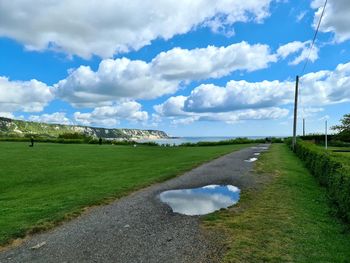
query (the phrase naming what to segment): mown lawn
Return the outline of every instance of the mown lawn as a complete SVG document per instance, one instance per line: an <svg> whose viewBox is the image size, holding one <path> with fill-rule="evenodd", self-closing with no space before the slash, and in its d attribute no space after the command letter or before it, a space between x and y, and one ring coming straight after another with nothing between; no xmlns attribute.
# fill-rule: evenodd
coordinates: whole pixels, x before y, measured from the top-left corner
<svg viewBox="0 0 350 263"><path fill-rule="evenodd" d="M350 236L349 227L338 221L332 214L326 195L325 189L321 188L296 156L283 144L274 144L269 152L262 155L256 166L257 176L262 178L266 185L259 191L251 190L242 194L242 198L238 206L233 209L212 214L206 217L205 224L208 228L223 229L229 236L227 243L228 251L223 262L350 262ZM265 183L270 179L270 183Z"/></svg>
<svg viewBox="0 0 350 263"><path fill-rule="evenodd" d="M156 182L164 181L209 160L230 152L241 149L251 145L237 145L202 147L141 147L102 145L85 145L41 144L37 144L32 148L28 147L28 143L0 142L0 244L4 244L14 238L24 236L28 231L32 232L51 227L56 223L81 212L82 208L120 197L126 194Z"/></svg>

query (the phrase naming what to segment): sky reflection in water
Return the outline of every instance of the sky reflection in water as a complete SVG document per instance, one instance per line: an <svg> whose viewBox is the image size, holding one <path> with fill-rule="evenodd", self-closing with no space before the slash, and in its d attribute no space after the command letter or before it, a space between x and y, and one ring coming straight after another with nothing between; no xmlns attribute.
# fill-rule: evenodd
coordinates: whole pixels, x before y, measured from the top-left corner
<svg viewBox="0 0 350 263"><path fill-rule="evenodd" d="M218 185L209 185L200 188L173 190L166 191L161 193L160 196L161 201L167 204L171 207L174 212L186 215L202 215L211 213L222 208L226 208L235 204L238 202L240 194L240 189L234 186L230 185L226 185L222 186Z"/></svg>

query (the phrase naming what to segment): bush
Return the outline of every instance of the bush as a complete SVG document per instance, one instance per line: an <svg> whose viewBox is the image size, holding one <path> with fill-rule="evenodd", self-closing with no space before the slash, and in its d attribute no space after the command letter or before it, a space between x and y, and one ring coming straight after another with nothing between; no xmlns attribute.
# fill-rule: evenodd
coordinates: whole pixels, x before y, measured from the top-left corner
<svg viewBox="0 0 350 263"><path fill-rule="evenodd" d="M296 155L305 163L305 165L318 180L320 184L326 187L330 199L334 205L338 216L346 222L350 222L350 172L349 159L318 147L312 143L300 140L297 140L295 151ZM291 140L288 140L287 144L291 145Z"/></svg>
<svg viewBox="0 0 350 263"><path fill-rule="evenodd" d="M85 135L86 134L78 133L66 133L58 135L58 138L61 139L88 139L92 138Z"/></svg>
<svg viewBox="0 0 350 263"><path fill-rule="evenodd" d="M329 146L338 147L350 147L350 143L338 140L333 140L328 143Z"/></svg>
<svg viewBox="0 0 350 263"><path fill-rule="evenodd" d="M237 138L233 139L225 140L213 142L207 141L202 141L195 143L183 143L179 145L182 146L191 147L206 146L214 146L227 145L240 144L259 143L265 143L265 139L254 139L256 140L245 138Z"/></svg>
<svg viewBox="0 0 350 263"><path fill-rule="evenodd" d="M300 139L307 141L312 141L316 144L324 144L325 140L325 135L323 134L309 134L311 135L299 136ZM335 135L330 134L330 135L327 136L327 138L329 142L335 139Z"/></svg>

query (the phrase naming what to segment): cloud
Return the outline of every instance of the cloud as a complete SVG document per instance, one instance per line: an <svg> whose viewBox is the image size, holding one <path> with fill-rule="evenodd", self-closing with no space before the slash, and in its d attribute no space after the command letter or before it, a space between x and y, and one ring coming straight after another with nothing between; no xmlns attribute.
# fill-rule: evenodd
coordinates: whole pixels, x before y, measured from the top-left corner
<svg viewBox="0 0 350 263"><path fill-rule="evenodd" d="M95 73L89 66L81 66L77 69L70 72L69 76L65 79L60 81L55 85L56 93L58 97L71 103L75 106L80 107L86 106L91 107L105 105L111 102L122 98L143 99L152 99L167 94L174 93L178 87L178 82L165 80L158 76L152 72L152 65L140 60L130 60L125 58L115 60L109 59L101 61L98 69Z"/></svg>
<svg viewBox="0 0 350 263"><path fill-rule="evenodd" d="M66 113L62 112L56 112L51 114L33 115L29 116L29 119L30 121L48 123L54 123L70 125L72 124L72 121L68 118L66 117Z"/></svg>
<svg viewBox="0 0 350 263"><path fill-rule="evenodd" d="M288 116L289 110L276 107L269 107L271 108L257 109L251 109L243 110L228 112L224 112L207 114L203 114L199 119L205 121L222 121L228 123L235 123L239 121L250 120L260 120L277 119Z"/></svg>
<svg viewBox="0 0 350 263"><path fill-rule="evenodd" d="M244 120L278 119L287 116L288 110L276 107L268 107L260 109L240 108L236 107L232 108L224 109L220 105L217 109L213 110L203 110L197 111L191 110L187 110L185 104L189 97L181 96L171 97L163 103L158 105L154 106L156 113L163 117L170 118L173 125L185 125L190 124L196 121L219 121L229 123L235 123ZM215 96L214 94L211 95Z"/></svg>
<svg viewBox="0 0 350 263"><path fill-rule="evenodd" d="M302 107L298 110L300 111L300 115L304 118L309 118L314 116L319 113L324 111L324 108L310 107Z"/></svg>
<svg viewBox="0 0 350 263"><path fill-rule="evenodd" d="M218 28L230 27L237 22L262 22L269 14L269 7L271 0L230 0L222 1L200 0L193 1L183 0L136 0L129 2L114 0L103 1L103 5L99 1L65 0L37 1L11 0L13 1L1 1L0 6L0 35L14 39L24 44L28 50L42 50L49 49L61 51L71 55L77 55L87 59L94 54L104 58L111 57L115 54L132 50L136 50L150 43L157 38L169 39L178 34L184 34L200 26L209 27L214 31Z"/></svg>
<svg viewBox="0 0 350 263"><path fill-rule="evenodd" d="M347 0L329 0L322 21L320 28L320 32L330 32L334 33L334 37L336 42L343 42L350 39L350 30L349 26L350 22L350 15L349 17L350 9L350 2ZM316 28L318 22L322 12L324 3L324 0L312 0L311 7L315 10L313 26Z"/></svg>
<svg viewBox="0 0 350 263"><path fill-rule="evenodd" d="M293 100L293 83L289 82L283 83L279 81L265 81L253 83L245 81L231 81L227 83L226 87L220 87L210 84L201 85L194 89L187 98L184 104L184 110L192 112L224 112L244 109L274 107L273 106L288 104Z"/></svg>
<svg viewBox="0 0 350 263"><path fill-rule="evenodd" d="M192 123L196 121L205 121L224 122L229 124L233 124L241 121L252 120L258 120L277 119L282 118L288 116L289 110L276 107L270 107L272 108L256 109L251 109L228 112L208 113L190 113L187 115L193 115L188 117L182 117L173 119L171 123L174 125L187 125Z"/></svg>
<svg viewBox="0 0 350 263"><path fill-rule="evenodd" d="M297 22L301 22L303 20L307 13L307 11L303 11L301 12L297 15L296 20Z"/></svg>
<svg viewBox="0 0 350 263"><path fill-rule="evenodd" d="M299 42L301 41L295 41L286 44L279 47L277 51L277 56L278 56L284 59L288 57L293 54L298 53L299 55L292 60L292 61L288 63L291 65L296 65L308 59L313 62L317 60L318 58L318 53L319 49L314 45L310 52L311 42L312 41Z"/></svg>
<svg viewBox="0 0 350 263"><path fill-rule="evenodd" d="M304 75L301 80L301 93L304 98L303 102L306 104L318 106L325 105L347 102L350 102L350 62L345 64L339 64L334 71L326 70L321 71Z"/></svg>
<svg viewBox="0 0 350 263"><path fill-rule="evenodd" d="M169 51L160 53L152 62L154 70L160 74L163 78L171 80L196 80L212 78L218 78L229 74L234 71L241 70L252 71L267 68L270 62L276 62L276 56L271 54L269 46L260 44L251 45L244 41L239 43L233 44L226 47L221 47L209 46L206 48L199 48L190 50L178 48L175 48Z"/></svg>
<svg viewBox="0 0 350 263"><path fill-rule="evenodd" d="M171 97L164 102L163 104L157 105L154 106L155 111L159 114L163 116L181 116L186 115L183 108L184 108L184 104L187 99L187 97L185 96L174 96L176 97Z"/></svg>
<svg viewBox="0 0 350 263"><path fill-rule="evenodd" d="M275 119L283 117L287 115L288 111L285 107L293 105L294 97L294 81L279 81L274 81L251 82L243 81L229 81L225 87L221 87L211 84L203 84L193 89L189 96L179 96L171 97L161 104L154 106L155 111L161 116L172 119L174 124L187 124L196 121L207 120L223 121L229 123L250 119ZM324 110L319 106L348 102L350 101L350 63L345 64L339 64L334 71L325 70L304 75L301 79L300 84L300 109L304 108L304 112L299 112L305 116L310 116Z"/></svg>
<svg viewBox="0 0 350 263"><path fill-rule="evenodd" d="M82 107L86 106L91 107L106 105L112 101L125 98L130 99L153 99L165 95L175 93L184 81L190 81L211 78L217 78L228 75L233 71L242 70L251 71L266 68L270 62L276 62L276 56L270 52L269 46L260 44L252 45L245 42L241 42L225 47L219 47L209 46L206 48L194 49L190 50L177 48L159 54L149 63L139 60L131 60L126 58L102 60L98 67L97 71L93 71L89 66L81 66L74 70L70 71L69 76L55 84L56 95L60 98L78 107Z"/></svg>
<svg viewBox="0 0 350 263"><path fill-rule="evenodd" d="M29 81L12 81L6 77L0 77L0 111L7 112L19 111L30 112L38 112L42 111L45 106L53 99L53 94L52 96L51 90L47 85L41 82L34 79Z"/></svg>
<svg viewBox="0 0 350 263"><path fill-rule="evenodd" d="M109 106L104 106L95 108L92 112L87 113L75 112L74 115L74 120L78 123L84 125L91 125L95 126L97 125L111 127L115 126L123 119L133 122L144 122L148 120L148 113L145 111L141 111L141 104L134 101L126 101Z"/></svg>
<svg viewBox="0 0 350 263"><path fill-rule="evenodd" d="M0 117L11 118L12 119L16 117L12 114L14 113L8 112L0 112Z"/></svg>

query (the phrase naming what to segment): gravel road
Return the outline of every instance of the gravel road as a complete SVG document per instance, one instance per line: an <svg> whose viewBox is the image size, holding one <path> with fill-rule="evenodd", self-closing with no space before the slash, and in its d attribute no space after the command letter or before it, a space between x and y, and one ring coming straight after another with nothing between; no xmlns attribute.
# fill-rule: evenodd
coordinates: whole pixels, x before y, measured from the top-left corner
<svg viewBox="0 0 350 263"><path fill-rule="evenodd" d="M159 195L163 190L198 187L211 184L232 184L243 190L255 186L255 179L251 171L254 163L245 162L244 160L254 157L254 153L263 150L250 147L239 151L234 152L202 165L178 177L162 183L153 185L107 205L94 208L87 213L56 228L41 234L34 235L17 247L0 253L0 263L17 262L116 262L136 263L147 262L192 262L214 262L218 260L223 250L220 242L216 242L215 235L209 235L200 228L200 216L186 216L174 213L168 206L160 202Z"/></svg>

